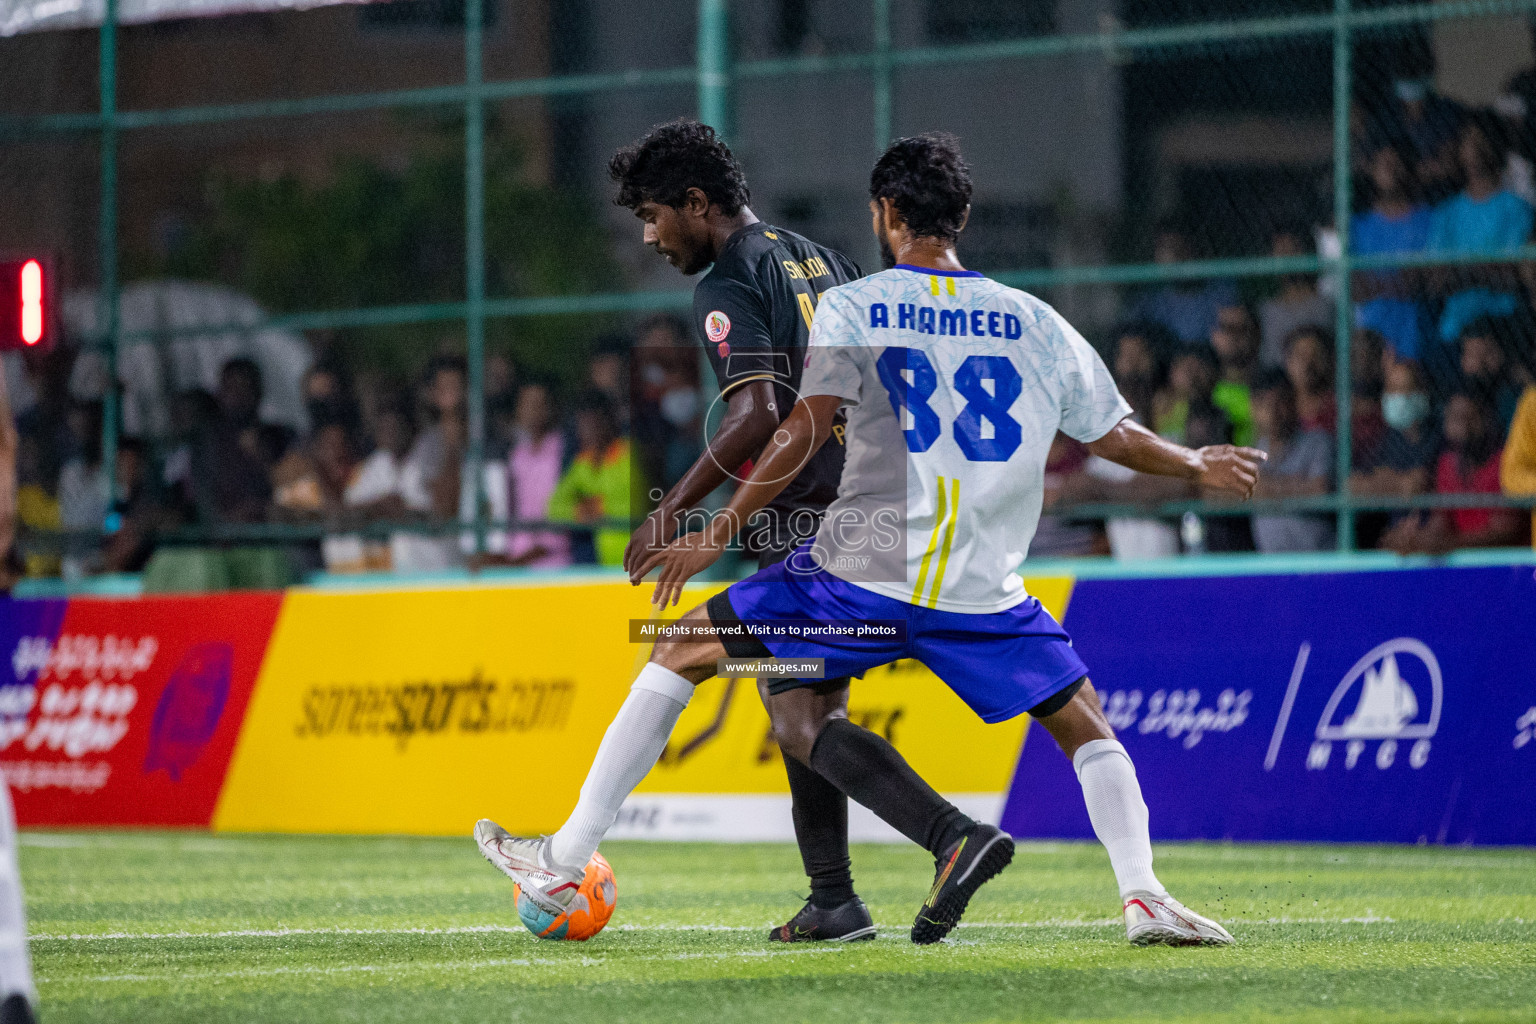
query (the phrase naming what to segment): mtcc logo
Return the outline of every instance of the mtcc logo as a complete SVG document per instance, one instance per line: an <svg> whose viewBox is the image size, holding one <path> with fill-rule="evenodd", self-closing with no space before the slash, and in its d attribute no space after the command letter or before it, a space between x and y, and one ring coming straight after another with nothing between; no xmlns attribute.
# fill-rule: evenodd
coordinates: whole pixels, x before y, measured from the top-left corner
<svg viewBox="0 0 1536 1024"><path fill-rule="evenodd" d="M1378 741L1374 758L1378 770L1391 768L1398 756L1400 742L1413 741L1406 759L1415 770L1426 764L1442 712L1443 682L1440 666L1432 651L1418 639L1403 637L1382 643L1359 660L1336 687L1321 716L1307 761L1307 768L1320 771L1329 765L1334 743L1344 742L1344 768L1353 770L1370 742ZM1345 714L1346 705L1354 709Z"/></svg>

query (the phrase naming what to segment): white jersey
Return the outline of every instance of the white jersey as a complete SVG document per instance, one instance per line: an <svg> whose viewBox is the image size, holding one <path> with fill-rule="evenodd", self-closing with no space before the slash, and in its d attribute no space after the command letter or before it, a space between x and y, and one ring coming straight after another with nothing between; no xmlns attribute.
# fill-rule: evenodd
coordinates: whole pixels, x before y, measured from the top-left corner
<svg viewBox="0 0 1536 1024"><path fill-rule="evenodd" d="M843 580L912 604L960 613L992 613L1012 607L1027 598L1018 571L1039 523L1048 453L1058 430L1084 443L1099 439L1131 412L1098 354L1055 310L1039 299L971 272L958 273L899 267L826 291L815 313L800 395L841 397L847 410L846 459L838 493L817 535L811 554L817 565Z"/></svg>

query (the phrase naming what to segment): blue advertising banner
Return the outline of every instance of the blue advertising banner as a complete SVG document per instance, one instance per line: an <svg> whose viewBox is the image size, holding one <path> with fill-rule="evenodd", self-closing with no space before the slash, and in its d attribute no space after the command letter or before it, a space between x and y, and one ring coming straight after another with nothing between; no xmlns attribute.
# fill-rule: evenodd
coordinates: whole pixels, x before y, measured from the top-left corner
<svg viewBox="0 0 1536 1024"><path fill-rule="evenodd" d="M1064 623L1086 663L1110 719L1134 761L1150 813L1153 839L1198 839L1536 844L1536 576L1530 566L1219 578L1079 581ZM1029 730L1001 823L1016 836L1093 838L1073 770L1042 728Z"/></svg>

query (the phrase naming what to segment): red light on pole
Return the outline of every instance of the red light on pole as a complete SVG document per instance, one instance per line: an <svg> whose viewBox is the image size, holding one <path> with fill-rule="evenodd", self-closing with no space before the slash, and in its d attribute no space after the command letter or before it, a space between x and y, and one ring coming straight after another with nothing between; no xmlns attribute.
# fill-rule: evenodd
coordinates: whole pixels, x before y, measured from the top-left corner
<svg viewBox="0 0 1536 1024"><path fill-rule="evenodd" d="M36 259L25 262L21 268L19 285L20 299L20 332L22 340L28 346L36 345L42 339L44 322L43 311L43 276L41 264Z"/></svg>
<svg viewBox="0 0 1536 1024"><path fill-rule="evenodd" d="M12 258L0 254L0 350L51 349L55 342L56 325L54 263L48 254L24 254Z"/></svg>

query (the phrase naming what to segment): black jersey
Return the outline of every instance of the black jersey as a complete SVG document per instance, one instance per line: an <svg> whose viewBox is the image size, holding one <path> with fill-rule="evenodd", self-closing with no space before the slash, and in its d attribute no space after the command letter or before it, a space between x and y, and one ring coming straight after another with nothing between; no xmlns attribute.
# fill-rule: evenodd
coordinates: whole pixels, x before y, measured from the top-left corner
<svg viewBox="0 0 1536 1024"><path fill-rule="evenodd" d="M806 358L811 319L822 292L861 277L860 269L847 257L791 232L759 222L737 231L725 242L713 267L694 290L693 325L716 372L722 397L752 380L773 380L778 418L783 423L795 404ZM783 523L799 508L821 513L836 496L845 457L841 415L830 439L768 507L778 510ZM803 536L815 528L812 524L795 530Z"/></svg>

